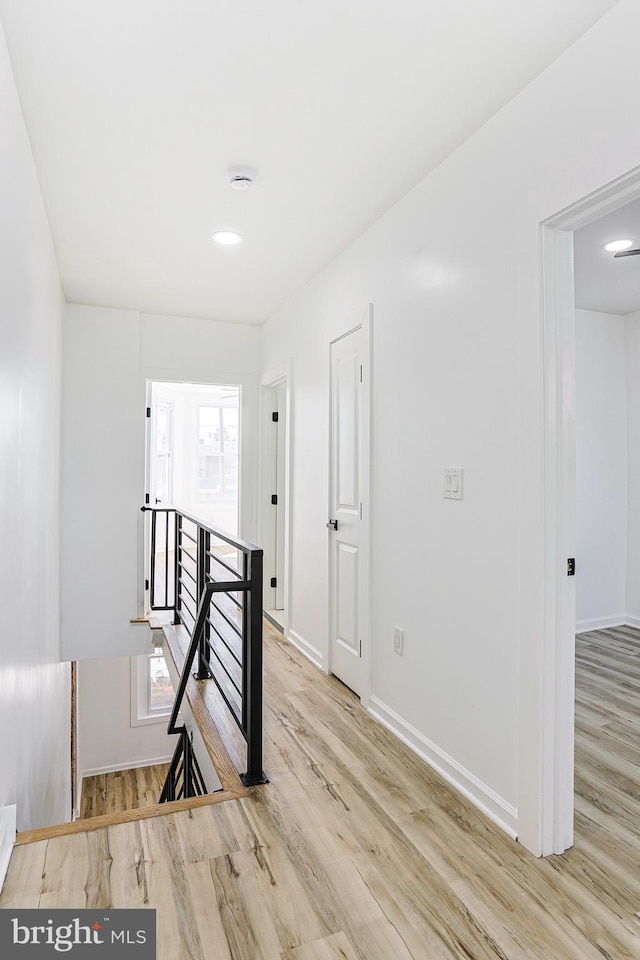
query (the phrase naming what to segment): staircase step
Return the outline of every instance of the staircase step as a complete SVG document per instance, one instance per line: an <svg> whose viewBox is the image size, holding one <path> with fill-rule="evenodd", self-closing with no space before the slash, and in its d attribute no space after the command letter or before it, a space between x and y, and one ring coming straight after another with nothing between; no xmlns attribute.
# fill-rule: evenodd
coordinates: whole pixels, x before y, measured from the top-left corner
<svg viewBox="0 0 640 960"><path fill-rule="evenodd" d="M235 793L238 798L248 794L240 778L237 767L244 763L243 738L233 720L229 717L228 709L217 691L215 684L210 681L198 681L190 674L185 695L207 751L225 793ZM190 638L185 626L162 622L163 648L167 661L171 660L177 674L181 675L188 650ZM234 754L235 764L224 743L228 743ZM219 725L222 729L225 739L221 736Z"/></svg>
<svg viewBox="0 0 640 960"><path fill-rule="evenodd" d="M166 625L170 625L172 616L170 612L159 612L161 613L150 614L146 620L151 630L161 630Z"/></svg>
<svg viewBox="0 0 640 960"><path fill-rule="evenodd" d="M186 690L186 697L208 754L220 780L222 789L205 795L90 818L19 832L15 844L25 844L108 827L128 822L166 815L248 796L237 770L245 763L245 742L217 690L215 684L209 681L197 681L190 675ZM177 674L181 674L190 640L187 630L182 625L176 626L167 621L171 616L162 615L149 617L148 624L152 630L162 630L164 658L170 658ZM219 731L220 726L237 762L232 760Z"/></svg>

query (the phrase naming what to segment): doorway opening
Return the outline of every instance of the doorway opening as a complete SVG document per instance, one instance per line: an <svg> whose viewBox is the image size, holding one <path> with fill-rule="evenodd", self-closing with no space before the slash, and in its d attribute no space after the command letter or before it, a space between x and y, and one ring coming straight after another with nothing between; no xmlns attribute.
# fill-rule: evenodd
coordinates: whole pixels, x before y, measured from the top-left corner
<svg viewBox="0 0 640 960"><path fill-rule="evenodd" d="M576 422L576 323L576 307L584 306L583 294L578 292L580 264L574 268L574 255L579 255L581 242L593 237L612 214L640 199L640 170L635 170L568 208L541 224L543 293L544 447L544 579L545 623L541 652L541 709L539 727L540 757L537 802L537 840L528 838L542 855L564 852L574 841L574 775L576 668L576 581L583 575L578 616L586 627L594 625L583 586L594 575L601 585L610 579L611 569L597 573L603 554L593 564L586 558L584 526L577 539L577 511L584 516L584 499L595 478L592 469L589 477L581 476L579 489L576 479L577 439L581 445L580 458L585 465L584 433L579 437ZM595 384L584 384L583 372L580 393L587 405ZM602 379L604 355L595 358L592 373ZM628 619L627 611L612 611L614 619ZM578 683L583 682L584 659L579 665ZM599 473L606 475L609 465L598 462ZM614 237L605 238L595 256L603 255L602 245ZM576 543L580 543L585 561L584 567ZM615 386L621 400L620 381ZM613 491L609 483L609 503ZM615 484L620 485L619 470ZM584 328L578 334L584 339Z"/></svg>
<svg viewBox="0 0 640 960"><path fill-rule="evenodd" d="M236 385L200 384L152 381L148 385L148 489L150 505L177 507L210 525L233 535L238 535L239 518L240 387Z"/></svg>
<svg viewBox="0 0 640 960"><path fill-rule="evenodd" d="M640 368L640 198L604 214L574 232L576 420L576 624L575 808L576 842L587 832L591 841L613 852L616 842L635 845L640 789L640 614L640 394L637 385Z"/></svg>

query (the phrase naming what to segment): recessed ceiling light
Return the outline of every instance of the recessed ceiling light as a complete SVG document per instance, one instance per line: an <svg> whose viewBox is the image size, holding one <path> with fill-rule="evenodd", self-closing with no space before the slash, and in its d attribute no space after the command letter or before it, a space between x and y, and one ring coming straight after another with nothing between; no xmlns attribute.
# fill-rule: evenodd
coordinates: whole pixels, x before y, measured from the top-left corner
<svg viewBox="0 0 640 960"><path fill-rule="evenodd" d="M242 242L243 238L238 232L222 230L213 233L211 239L220 244L225 245L236 245Z"/></svg>
<svg viewBox="0 0 640 960"><path fill-rule="evenodd" d="M623 251L631 248L634 244L634 240L630 239L619 239L607 243L604 247L605 251L613 253Z"/></svg>

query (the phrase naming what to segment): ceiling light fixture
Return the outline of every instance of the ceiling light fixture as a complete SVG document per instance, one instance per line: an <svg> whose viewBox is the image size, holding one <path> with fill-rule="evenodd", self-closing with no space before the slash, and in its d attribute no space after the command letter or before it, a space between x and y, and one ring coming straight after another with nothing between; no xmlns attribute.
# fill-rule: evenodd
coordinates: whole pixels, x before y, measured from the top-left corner
<svg viewBox="0 0 640 960"><path fill-rule="evenodd" d="M611 241L604 245L605 251L614 253L630 249L634 244L635 241L631 239L620 239L618 240Z"/></svg>
<svg viewBox="0 0 640 960"><path fill-rule="evenodd" d="M234 231L224 230L213 232L211 239L220 244L225 245L236 245L242 242L243 238L240 234Z"/></svg>

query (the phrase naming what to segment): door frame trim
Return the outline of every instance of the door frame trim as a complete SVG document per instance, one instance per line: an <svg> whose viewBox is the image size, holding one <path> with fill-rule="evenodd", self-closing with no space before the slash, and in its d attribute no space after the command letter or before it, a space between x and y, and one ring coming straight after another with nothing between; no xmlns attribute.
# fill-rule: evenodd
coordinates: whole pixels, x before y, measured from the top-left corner
<svg viewBox="0 0 640 960"><path fill-rule="evenodd" d="M575 611L575 581L567 576L566 559L575 555L575 359L574 336L575 326L573 232L640 197L640 166L567 207L540 224L542 372L543 382L543 459L542 492L543 520L543 629L536 651L527 650L528 636L522 631L520 691L521 713L519 737L519 840L529 849L541 856L563 853L573 842L574 784Z"/></svg>
<svg viewBox="0 0 640 960"><path fill-rule="evenodd" d="M361 625L362 632L361 650L363 687L359 694L361 703L365 708L369 708L373 685L372 630L373 574L373 482L371 465L373 461L373 361L374 305L370 301L364 309L360 321L329 341L329 419L328 494L327 517L330 517L332 506L332 483L333 455L331 439L333 382L331 359L331 346L360 329L366 334L366 355L368 366L368 376L364 378L363 389L365 399L364 410L363 436L366 440L364 459L364 473L367 479L364 486L363 517L366 521L367 535L363 555L366 559L367 569L365 573L367 589L367 602L365 608L365 623ZM332 646L332 621L333 597L331 548L329 543L327 554L328 586L328 617L327 672L331 674Z"/></svg>
<svg viewBox="0 0 640 960"><path fill-rule="evenodd" d="M285 384L285 502L284 506L285 518L284 551L284 616L283 633L288 637L291 620L291 561L292 557L291 544L291 500L293 487L292 428L292 364L290 359L262 374L260 381L260 420L259 443L259 481L257 494L258 500L258 529L260 533L260 542L266 543L269 535L268 518L263 494L266 484L270 453L270 441L268 436L270 405L268 401L270 391L275 387Z"/></svg>

